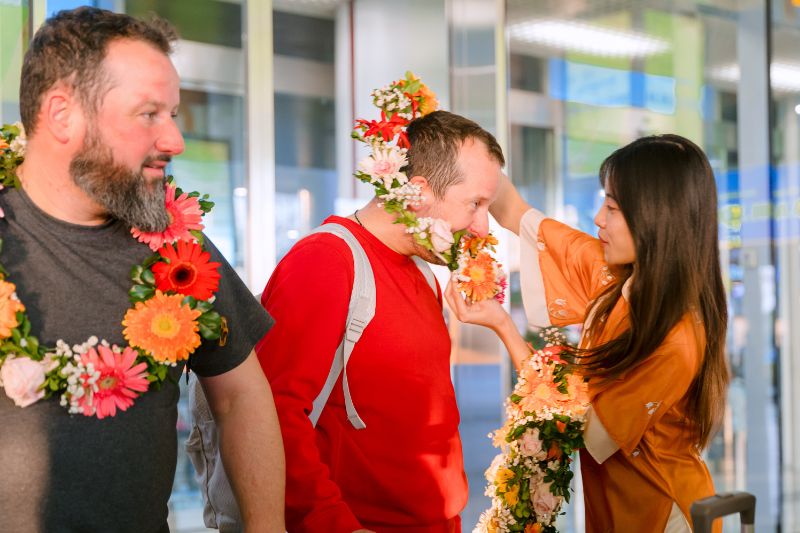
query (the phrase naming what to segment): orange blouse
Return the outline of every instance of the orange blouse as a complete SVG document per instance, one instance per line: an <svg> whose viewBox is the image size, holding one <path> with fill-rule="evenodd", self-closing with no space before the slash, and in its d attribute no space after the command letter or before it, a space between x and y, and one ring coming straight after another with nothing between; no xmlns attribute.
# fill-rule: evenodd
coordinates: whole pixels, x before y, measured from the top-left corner
<svg viewBox="0 0 800 533"><path fill-rule="evenodd" d="M681 531L688 531L690 506L694 501L714 494L713 482L696 446L696 438L685 422L686 396L703 357L705 341L701 322L691 313L687 313L652 355L609 384L588 383L593 415L602 424L603 434L615 452L599 464L586 449L581 454L587 532L664 532L669 521L670 529L679 521ZM577 324L584 321L587 307L614 279L605 261L601 244L597 239L550 219L532 209L523 218L520 234L522 240L523 298L530 323L537 326ZM619 335L628 327L628 304L623 296L613 309L597 343L603 343Z"/></svg>

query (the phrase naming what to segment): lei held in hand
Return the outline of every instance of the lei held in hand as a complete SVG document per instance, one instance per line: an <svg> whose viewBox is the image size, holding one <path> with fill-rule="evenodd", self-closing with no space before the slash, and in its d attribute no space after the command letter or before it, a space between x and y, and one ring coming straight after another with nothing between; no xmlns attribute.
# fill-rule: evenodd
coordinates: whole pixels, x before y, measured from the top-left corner
<svg viewBox="0 0 800 533"><path fill-rule="evenodd" d="M226 344L227 322L214 308L213 304L219 284L219 263L210 261L210 254L203 246L202 217L212 209L213 203L196 192L186 193L180 190L169 176L165 185L165 200L171 223L164 232L148 233L132 228L132 237L149 246L154 254L131 269L132 286L128 293L131 305L121 323L127 346L112 345L93 336L81 344L70 345L63 340L58 340L55 347L44 347L31 333L32 327L23 302L17 298L15 284L8 280L8 273L0 263L0 384L9 398L19 407L25 407L45 398L60 397L60 404L74 414L104 418L128 409L140 395L167 380L169 368L186 359L198 348L203 339ZM21 187L15 171L24 159L26 141L22 125L17 123L0 128L0 187Z"/></svg>
<svg viewBox="0 0 800 533"><path fill-rule="evenodd" d="M517 383L506 403L506 424L491 435L495 447L502 449L486 472L487 485L485 493L491 500L491 508L483 513L473 533L521 532L526 533L557 533L556 522L564 504L570 500L571 465L573 452L584 447L583 433L589 401L586 384L583 378L571 372L570 368L559 356L562 347L566 345L567 339L557 328L549 328L539 333L546 346L539 350L533 350L520 369Z"/></svg>
<svg viewBox="0 0 800 533"><path fill-rule="evenodd" d="M446 220L418 216L407 208L422 201L420 186L410 182L405 170L408 164L407 154L410 144L405 129L411 121L437 110L438 102L434 93L411 72L406 72L405 77L371 93L374 105L380 110L380 120L357 120L352 137L370 146L371 154L360 162L354 175L358 179L375 187L376 195L387 212L396 215L395 223L403 224L418 244L429 250L442 260L454 274L457 289L472 302L493 298L503 302L507 283L505 274L493 255L497 241L494 236L480 237L469 235L463 230L454 233Z"/></svg>

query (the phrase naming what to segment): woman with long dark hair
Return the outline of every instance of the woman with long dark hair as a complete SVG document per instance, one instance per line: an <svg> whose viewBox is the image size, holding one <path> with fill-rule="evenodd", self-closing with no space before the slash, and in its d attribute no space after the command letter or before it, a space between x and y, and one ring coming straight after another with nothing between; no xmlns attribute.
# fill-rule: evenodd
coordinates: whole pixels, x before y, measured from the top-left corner
<svg viewBox="0 0 800 533"><path fill-rule="evenodd" d="M506 178L491 211L500 224L521 236L521 277L523 301L529 323L534 327L583 323L580 346L569 353L577 371L588 378L591 402L584 436L586 447L581 456L588 532L690 531L689 511L692 501L714 494L712 479L699 454L708 444L722 416L729 377L724 350L727 316L726 300L719 263L716 188L714 177L704 152L692 142L675 134L643 137L611 154L600 167L600 178L606 197L595 219L598 239L548 218L528 205ZM530 351L508 315L494 300L469 305L448 286L447 298L458 319L491 327L501 337L518 368Z"/></svg>

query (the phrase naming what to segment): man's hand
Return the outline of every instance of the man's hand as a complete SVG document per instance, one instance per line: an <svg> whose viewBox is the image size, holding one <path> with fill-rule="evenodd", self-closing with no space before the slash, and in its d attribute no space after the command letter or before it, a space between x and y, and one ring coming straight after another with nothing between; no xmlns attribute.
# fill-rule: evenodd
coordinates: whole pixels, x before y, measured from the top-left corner
<svg viewBox="0 0 800 533"><path fill-rule="evenodd" d="M365 529L360 529L353 532L354 533L375 533L374 531Z"/></svg>
<svg viewBox="0 0 800 533"><path fill-rule="evenodd" d="M237 367L219 376L199 378L218 428L221 456L240 509L246 532L284 533L285 529L284 515L285 465L282 437L270 388L255 355L252 351L247 359Z"/></svg>

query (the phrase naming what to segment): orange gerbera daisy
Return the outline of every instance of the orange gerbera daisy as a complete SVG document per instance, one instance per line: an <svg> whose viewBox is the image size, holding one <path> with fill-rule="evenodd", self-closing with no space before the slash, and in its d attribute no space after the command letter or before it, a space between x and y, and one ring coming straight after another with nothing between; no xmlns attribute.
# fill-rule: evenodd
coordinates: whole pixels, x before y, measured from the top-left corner
<svg viewBox="0 0 800 533"><path fill-rule="evenodd" d="M2 137L0 137L0 150L3 150L10 147L9 143Z"/></svg>
<svg viewBox="0 0 800 533"><path fill-rule="evenodd" d="M476 302L491 298L497 293L497 285L495 279L494 261L488 253L482 252L473 257L470 257L462 271L464 276L470 279L464 281L460 281L458 285L458 289L466 294L467 298L472 302Z"/></svg>
<svg viewBox="0 0 800 533"><path fill-rule="evenodd" d="M130 345L148 351L156 361L175 363L186 359L201 343L198 325L195 319L202 313L182 303L183 295L168 295L156 289L155 296L144 302L137 302L134 308L128 310L121 325L125 326L123 334Z"/></svg>
<svg viewBox="0 0 800 533"><path fill-rule="evenodd" d="M434 92L423 83L418 93L421 98L419 109L420 116L426 115L438 109L439 103Z"/></svg>
<svg viewBox="0 0 800 533"><path fill-rule="evenodd" d="M217 262L210 262L210 253L203 251L202 246L196 243L181 240L177 242L177 247L168 244L159 250L159 254L168 261L161 261L152 266L157 289L164 291L174 291L184 295L188 295L200 300L208 300L218 290L220 275L217 269L221 264Z"/></svg>
<svg viewBox="0 0 800 533"><path fill-rule="evenodd" d="M471 235L463 238L460 245L462 250L466 252L469 252L470 256L476 256L482 249L487 248L491 249L499 243L497 239L494 235L490 234L488 236L482 237Z"/></svg>
<svg viewBox="0 0 800 533"><path fill-rule="evenodd" d="M24 306L16 297L15 292L16 286L12 283L0 280L0 339L4 339L11 336L11 330L19 325L16 316L17 312L26 310Z"/></svg>

